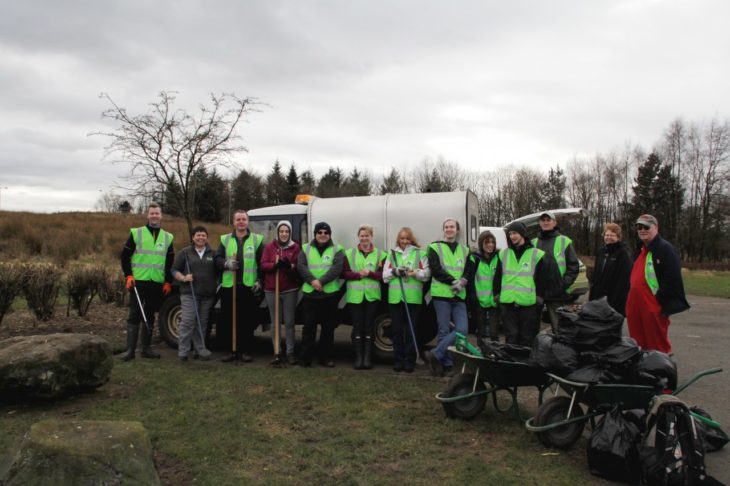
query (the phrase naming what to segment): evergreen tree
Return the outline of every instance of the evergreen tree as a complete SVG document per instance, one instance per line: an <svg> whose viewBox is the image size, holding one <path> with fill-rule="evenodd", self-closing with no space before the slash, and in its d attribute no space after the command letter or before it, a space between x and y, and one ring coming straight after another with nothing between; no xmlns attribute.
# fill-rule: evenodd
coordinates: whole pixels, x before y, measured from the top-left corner
<svg viewBox="0 0 730 486"><path fill-rule="evenodd" d="M194 212L196 217L205 222L220 222L224 216L224 210L227 209L227 183L220 177L215 169L209 173L203 167L196 172L193 187Z"/></svg>
<svg viewBox="0 0 730 486"><path fill-rule="evenodd" d="M542 192L541 205L543 209L557 209L565 207L565 194L567 177L558 165L555 169L550 168L546 186Z"/></svg>
<svg viewBox="0 0 730 486"><path fill-rule="evenodd" d="M266 205L278 205L292 202L290 198L286 180L281 170L281 166L278 160L276 160L271 172L268 175L266 179Z"/></svg>
<svg viewBox="0 0 730 486"><path fill-rule="evenodd" d="M286 186L287 186L289 202L293 202L297 194L299 194L300 188L300 184L299 177L296 170L293 161L286 177Z"/></svg>
<svg viewBox="0 0 730 486"><path fill-rule="evenodd" d="M343 184L341 194L344 196L365 196L370 195L371 187L371 182L369 176L361 172L354 168Z"/></svg>
<svg viewBox="0 0 730 486"><path fill-rule="evenodd" d="M390 173L385 178L381 184L378 191L380 195L391 194L396 194L405 193L405 185L403 179L397 170L393 167Z"/></svg>
<svg viewBox="0 0 730 486"><path fill-rule="evenodd" d="M653 151L639 168L633 189L634 194L633 201L633 220L642 214L648 213L654 215L659 221L662 232L667 235L674 234L674 226L677 220L678 211L681 206L683 198L683 190L679 181L672 173L671 166L664 164L658 154Z"/></svg>
<svg viewBox="0 0 730 486"><path fill-rule="evenodd" d="M265 193L265 183L261 177L253 172L250 172L244 169L233 180L231 184L233 210L240 209L248 210L266 206Z"/></svg>
<svg viewBox="0 0 730 486"><path fill-rule="evenodd" d="M308 194L312 195L316 193L317 186L317 182L311 170L307 170L301 174L300 178L300 182L299 191L303 194Z"/></svg>
<svg viewBox="0 0 730 486"><path fill-rule="evenodd" d="M338 197L342 194L342 190L345 180L342 170L338 167L334 168L331 167L320 179L317 185L317 196L322 197Z"/></svg>

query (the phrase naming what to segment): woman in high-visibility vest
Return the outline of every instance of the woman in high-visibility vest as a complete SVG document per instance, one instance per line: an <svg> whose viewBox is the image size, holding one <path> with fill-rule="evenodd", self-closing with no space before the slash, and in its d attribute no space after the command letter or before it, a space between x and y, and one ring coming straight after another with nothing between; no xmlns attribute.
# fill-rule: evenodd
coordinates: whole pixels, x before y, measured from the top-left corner
<svg viewBox="0 0 730 486"><path fill-rule="evenodd" d="M428 263L427 252L421 249L410 227L404 227L399 230L396 239L396 245L388 255L383 270L383 281L388 284L388 300L391 319L391 336L394 352L394 371L414 372L416 357L415 341L409 330L412 324L414 332L423 306L423 283L428 281L431 275ZM411 321L410 325L407 320L410 316Z"/></svg>
<svg viewBox="0 0 730 486"><path fill-rule="evenodd" d="M359 244L354 248L346 249L345 254L343 276L346 281L346 301L350 312L352 324L352 332L351 337L355 354L354 369L372 369L371 352L375 318L380 306L381 294L382 266L386 256L385 252L375 247L372 242L374 234L373 227L369 225L360 225L357 233Z"/></svg>
<svg viewBox="0 0 730 486"><path fill-rule="evenodd" d="M469 298L473 315L476 319L477 327L477 339L483 339L488 337L492 341L499 341L499 326L500 318L493 288L494 278L499 264L498 251L495 236L489 231L484 231L478 237L478 251L472 253L467 264L467 277L469 281Z"/></svg>
<svg viewBox="0 0 730 486"><path fill-rule="evenodd" d="M465 268L469 253L468 247L458 242L458 237L460 228L459 222L454 219L447 219L442 223L443 235L443 240L430 243L428 251L428 260L432 275L431 284L431 295L438 323L437 346L431 351L424 352L424 359L430 364L432 375L439 376L451 371L453 361L447 349L454 342L456 332L463 334L468 333L468 322L466 304L466 285ZM453 322L454 330L450 327Z"/></svg>
<svg viewBox="0 0 730 486"><path fill-rule="evenodd" d="M304 325L302 333L302 348L299 361L300 366L310 367L315 354L315 344L318 322L321 326L320 337L316 352L320 364L326 367L334 367L333 353L336 318L341 286L340 279L343 267L343 250L341 245L332 243L331 228L326 222L319 222L314 227L314 240L304 245L298 257L297 270L304 283L302 287L303 296L302 303L304 315Z"/></svg>

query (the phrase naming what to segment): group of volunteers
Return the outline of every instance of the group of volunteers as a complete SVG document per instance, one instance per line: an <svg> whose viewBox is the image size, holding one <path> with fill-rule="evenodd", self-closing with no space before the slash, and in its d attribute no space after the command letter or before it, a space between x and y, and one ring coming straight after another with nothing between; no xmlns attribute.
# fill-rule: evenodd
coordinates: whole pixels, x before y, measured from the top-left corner
<svg viewBox="0 0 730 486"><path fill-rule="evenodd" d="M557 309L570 300L569 290L579 273L579 261L571 240L559 232L555 214L547 210L539 218L540 231L535 239L527 239L527 227L518 221L506 227L508 248L498 248L496 236L488 231L479 234L477 251L473 252L459 239L460 222L452 218L442 222L443 238L422 247L408 226L397 231L395 248L384 250L373 246L374 228L366 223L357 228L357 246L348 249L332 240L332 228L325 222L315 223L312 241L301 246L293 240L291 224L285 220L277 223L274 240L266 244L262 235L250 232L247 211L235 210L232 233L222 235L216 251L209 246L207 229L199 225L192 230L191 243L175 256L173 248L173 235L161 229L161 209L155 202L148 207L148 225L132 229L120 257L130 298L125 361L134 359L140 329L143 358L160 358L150 347L155 315L164 296L172 291L172 278L179 282L181 306L178 358L186 362L192 350L192 358L207 360L212 356L204 341L219 282L221 287L221 308L217 328L217 341L229 349L224 362L252 362L256 314L261 290L264 294L272 322L283 322L285 347L280 359L309 368L315 359L324 367L334 367L333 348L338 306L343 295L351 318L355 369L370 369L376 317L386 298L391 319L395 371L413 372L418 351L415 331L429 290L438 325L437 346L422 354L435 376L449 372L453 364L448 349L455 341L456 333L468 333L468 310L475 321L478 338L498 340L501 322L507 343L530 346L539 331L541 310L546 307L554 333L559 325ZM599 253L589 298L607 297L610 305L628 318L629 332L643 348L672 351L667 335L669 315L687 309L677 254L671 245L660 237L655 217L643 214L635 223L642 246L633 264L621 239L620 226L607 224L604 231L605 246ZM295 354L295 317L300 291L304 323L299 354ZM387 285L387 292L381 292L381 282Z"/></svg>

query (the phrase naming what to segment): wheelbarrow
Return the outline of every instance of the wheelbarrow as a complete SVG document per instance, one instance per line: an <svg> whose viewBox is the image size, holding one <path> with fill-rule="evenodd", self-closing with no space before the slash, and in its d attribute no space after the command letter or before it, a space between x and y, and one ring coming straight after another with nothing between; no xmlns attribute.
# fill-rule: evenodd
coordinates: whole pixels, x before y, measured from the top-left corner
<svg viewBox="0 0 730 486"><path fill-rule="evenodd" d="M560 449L569 449L578 441L588 420L595 429L595 418L617 407L621 410L648 409L653 397L663 392L657 387L644 385L585 383L568 380L551 373L546 374L557 384L556 395L560 388L568 395L554 396L547 399L539 406L536 416L528 419L524 424L528 431L536 433L538 438L545 446ZM713 368L696 373L685 383L674 390L672 394L677 395L702 377L720 372L723 368ZM720 427L717 422L693 413L694 417L713 427ZM586 407L585 413L582 406Z"/></svg>
<svg viewBox="0 0 730 486"><path fill-rule="evenodd" d="M518 420L524 420L520 413L517 397L519 387L536 387L538 391L538 404L542 403L544 393L553 381L542 368L534 367L522 362L506 361L477 355L473 347L469 349L452 346L448 348L454 360L454 368L461 371L452 377L445 391L438 393L435 397L442 405L447 416L454 418L472 419L482 412L490 395L495 409L502 413L510 413ZM507 406L499 402L497 392L506 392L509 399Z"/></svg>

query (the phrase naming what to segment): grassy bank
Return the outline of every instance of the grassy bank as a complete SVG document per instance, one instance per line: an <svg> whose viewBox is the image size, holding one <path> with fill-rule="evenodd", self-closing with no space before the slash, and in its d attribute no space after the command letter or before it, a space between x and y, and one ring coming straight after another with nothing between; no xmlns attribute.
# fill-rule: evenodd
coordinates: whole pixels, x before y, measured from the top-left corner
<svg viewBox="0 0 730 486"><path fill-rule="evenodd" d="M730 298L730 272L722 271L692 270L683 270L683 276L685 288L687 294L713 297Z"/></svg>
<svg viewBox="0 0 730 486"><path fill-rule="evenodd" d="M386 371L361 373L346 369L272 369L264 365L233 367L214 362L181 364L168 358L155 362L141 360L116 366L110 383L92 395L64 400L59 404L0 408L0 451L8 452L34 421L52 417L142 421L152 437L163 482L167 484L382 484L545 484L570 484L594 482L586 467L582 442L572 452L555 454L543 448L519 423L490 409L471 422L447 419L433 397L446 383L423 375L397 375Z"/></svg>

